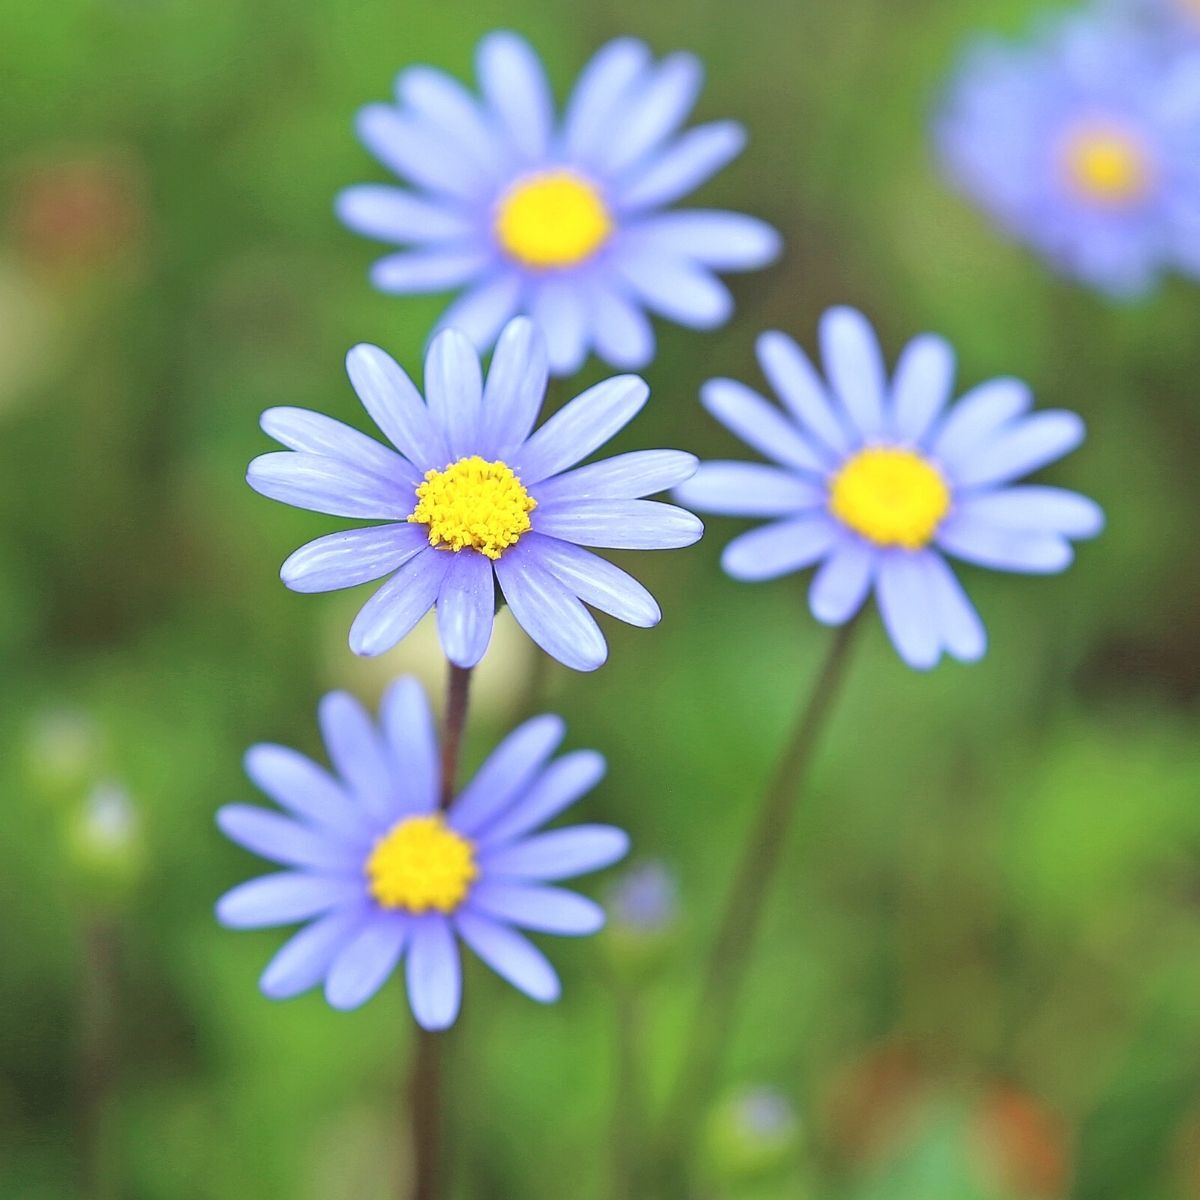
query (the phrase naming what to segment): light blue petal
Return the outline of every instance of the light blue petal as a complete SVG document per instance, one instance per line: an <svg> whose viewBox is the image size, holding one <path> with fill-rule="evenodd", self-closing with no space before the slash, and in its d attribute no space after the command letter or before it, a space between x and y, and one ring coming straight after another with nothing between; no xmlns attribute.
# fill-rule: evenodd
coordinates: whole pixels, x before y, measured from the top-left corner
<svg viewBox="0 0 1200 1200"><path fill-rule="evenodd" d="M282 807L303 818L350 837L369 829L362 813L331 774L305 756L290 748L271 744L259 744L250 748L245 755L244 766L247 774L256 787Z"/></svg>
<svg viewBox="0 0 1200 1200"><path fill-rule="evenodd" d="M538 280L532 287L529 303L529 314L540 329L546 340L550 369L556 375L570 375L579 370L587 355L589 330L582 289L577 280L569 277L552 277Z"/></svg>
<svg viewBox="0 0 1200 1200"><path fill-rule="evenodd" d="M815 618L826 625L841 625L857 613L867 599L874 576L874 568L878 551L862 539L846 533L832 549L814 576L809 595L810 608Z"/></svg>
<svg viewBox="0 0 1200 1200"><path fill-rule="evenodd" d="M556 972L541 951L522 935L502 924L480 914L463 909L456 917L456 925L461 938L483 962L509 983L536 1001L548 1004L558 999L561 989Z"/></svg>
<svg viewBox="0 0 1200 1200"><path fill-rule="evenodd" d="M535 531L550 537L599 548L651 550L680 548L694 544L703 536L703 524L693 514L675 506L648 500L563 500L536 508L532 518Z"/></svg>
<svg viewBox="0 0 1200 1200"><path fill-rule="evenodd" d="M290 998L305 992L322 981L334 959L347 942L354 938L368 916L365 906L356 906L321 917L292 936L272 958L260 978L259 987L268 998L279 1000Z"/></svg>
<svg viewBox="0 0 1200 1200"><path fill-rule="evenodd" d="M370 657L384 653L405 637L434 605L445 574L449 567L449 552L428 548L409 560L365 604L351 625L349 643L354 653Z"/></svg>
<svg viewBox="0 0 1200 1200"><path fill-rule="evenodd" d="M943 645L950 655L962 662L973 662L982 658L987 648L987 634L982 622L951 569L937 553L926 553L921 556L921 566L925 575L928 593L933 605Z"/></svg>
<svg viewBox="0 0 1200 1200"><path fill-rule="evenodd" d="M320 833L279 814L252 805L224 805L218 810L216 818L218 826L225 835L240 846L266 859L283 865L336 873L354 874L362 869L364 844L345 831Z"/></svg>
<svg viewBox="0 0 1200 1200"><path fill-rule="evenodd" d="M579 750L563 756L549 765L531 787L505 811L483 827L476 835L478 843L484 848L512 841L525 835L561 814L597 785L605 773L606 765L603 756L593 750Z"/></svg>
<svg viewBox="0 0 1200 1200"><path fill-rule="evenodd" d="M525 553L522 542L503 555L496 563L495 570L506 600L516 620L535 643L557 660L574 670L589 671L597 669L607 659L607 645L599 628L580 600L537 561L537 557Z"/></svg>
<svg viewBox="0 0 1200 1200"><path fill-rule="evenodd" d="M509 165L497 142L497 131L492 120L482 112L475 98L463 85L443 71L431 67L418 65L403 71L396 80L396 96L401 108L409 107L429 126L439 131L454 152L468 159L484 178L494 183L501 181Z"/></svg>
<svg viewBox="0 0 1200 1200"><path fill-rule="evenodd" d="M243 929L264 928L301 922L362 898L364 888L361 879L347 879L296 872L284 872L253 879L234 888L221 897L216 906L216 918L226 927Z"/></svg>
<svg viewBox="0 0 1200 1200"><path fill-rule="evenodd" d="M442 292L456 288L478 277L493 266L494 258L490 250L479 248L448 248L402 251L384 256L371 266L370 275L373 285L382 291L397 294Z"/></svg>
<svg viewBox="0 0 1200 1200"><path fill-rule="evenodd" d="M591 147L591 162L599 170L610 175L617 175L642 161L685 121L695 104L703 82L703 68L695 56L685 53L676 53L667 56L649 72L646 78L626 93L625 100L613 117L613 125L606 140L600 140Z"/></svg>
<svg viewBox="0 0 1200 1200"><path fill-rule="evenodd" d="M760 336L756 346L760 365L771 386L795 419L817 441L814 450L830 451L836 457L844 456L851 448L851 439L831 400L825 385L808 357L794 339L779 331L768 331Z"/></svg>
<svg viewBox="0 0 1200 1200"><path fill-rule="evenodd" d="M483 881L471 892L469 910L501 922L537 932L569 936L584 936L598 932L605 924L605 913L599 904L576 893L561 888Z"/></svg>
<svg viewBox="0 0 1200 1200"><path fill-rule="evenodd" d="M291 590L304 593L315 593L341 589L378 579L394 571L429 544L425 526L397 523L343 531L325 536L306 544L289 556L280 569L281 579Z"/></svg>
<svg viewBox="0 0 1200 1200"><path fill-rule="evenodd" d="M960 488L975 488L1004 483L1032 472L1058 459L1081 444L1085 435L1085 424L1078 415L1064 410L1040 412L1007 428L987 444L956 460L950 468L953 478Z"/></svg>
<svg viewBox="0 0 1200 1200"><path fill-rule="evenodd" d="M760 581L773 579L809 566L825 556L842 535L839 528L825 513L814 513L797 518L775 522L740 535L725 548L721 561L723 569L733 578L743 581Z"/></svg>
<svg viewBox="0 0 1200 1200"><path fill-rule="evenodd" d="M707 269L685 260L630 247L614 256L613 267L624 283L647 308L685 327L708 330L725 323L733 313L733 298L727 288Z"/></svg>
<svg viewBox="0 0 1200 1200"><path fill-rule="evenodd" d="M539 504L564 500L635 499L661 492L680 484L694 475L700 463L695 456L682 451L670 450L646 450L626 453L555 476L536 485L531 492Z"/></svg>
<svg viewBox="0 0 1200 1200"><path fill-rule="evenodd" d="M466 335L480 355L491 348L502 328L520 307L523 282L518 272L506 269L499 274L487 277L471 287L448 307L438 322L438 329L456 328Z"/></svg>
<svg viewBox="0 0 1200 1200"><path fill-rule="evenodd" d="M403 519L412 510L412 491L402 480L388 479L346 461L301 452L283 451L261 455L251 462L247 471L247 481L254 490L267 497L299 508L335 516L370 519Z"/></svg>
<svg viewBox="0 0 1200 1200"><path fill-rule="evenodd" d="M661 619L661 611L651 594L631 576L619 568L587 550L568 542L531 533L525 536L534 543L531 549L544 568L587 604L636 627L648 628L658 624Z"/></svg>
<svg viewBox="0 0 1200 1200"><path fill-rule="evenodd" d="M391 105L373 104L360 109L356 119L356 130L365 147L386 167L417 186L457 200L477 202L488 194L489 176L469 159L463 156L452 143L421 117L411 113L402 113Z"/></svg>
<svg viewBox="0 0 1200 1200"><path fill-rule="evenodd" d="M360 344L349 350L346 361L347 371L353 387L364 407L377 426L405 457L422 471L443 468L449 461L448 450L420 394L406 373L386 352L372 345Z"/></svg>
<svg viewBox="0 0 1200 1200"><path fill-rule="evenodd" d="M643 77L650 63L650 53L644 44L631 38L621 38L608 43L599 50L583 70L567 105L563 122L563 149L567 160L588 161L613 135L613 119L626 95Z"/></svg>
<svg viewBox="0 0 1200 1200"><path fill-rule="evenodd" d="M697 127L684 133L657 155L649 158L623 178L616 190L616 203L623 212L637 212L670 204L694 190L739 154L745 145L746 136L743 127L734 121L719 121Z"/></svg>
<svg viewBox="0 0 1200 1200"><path fill-rule="evenodd" d="M495 608L495 590L491 560L473 549L468 548L454 554L441 586L437 603L437 621L441 645L450 662L465 669L473 668L483 658L491 638Z"/></svg>
<svg viewBox="0 0 1200 1200"><path fill-rule="evenodd" d="M503 846L480 850L479 864L485 878L516 880L556 881L601 869L623 858L629 849L629 836L622 830L608 825L578 825L541 834Z"/></svg>
<svg viewBox="0 0 1200 1200"><path fill-rule="evenodd" d="M482 373L478 355L471 342L464 334L454 329L444 329L432 339L425 363L425 387L429 410L454 460L477 453L480 448L480 434L482 391Z"/></svg>
<svg viewBox="0 0 1200 1200"><path fill-rule="evenodd" d="M653 360L656 344L653 327L643 311L609 283L605 277L597 273L587 281L591 334L597 355L618 369L635 370L645 367Z"/></svg>
<svg viewBox="0 0 1200 1200"><path fill-rule="evenodd" d="M919 446L951 398L955 373L955 355L952 347L943 337L927 333L910 341L900 355L892 384L890 425L893 436L902 442Z"/></svg>
<svg viewBox="0 0 1200 1200"><path fill-rule="evenodd" d="M1057 534L1005 529L955 514L942 525L936 537L937 545L946 552L962 560L996 570L1038 574L1058 573L1070 565L1074 556L1070 542Z"/></svg>
<svg viewBox="0 0 1200 1200"><path fill-rule="evenodd" d="M338 194L335 203L337 216L350 229L365 236L399 244L468 242L478 239L478 222L469 215L444 202L436 202L390 185L366 184L348 187Z"/></svg>
<svg viewBox="0 0 1200 1200"><path fill-rule="evenodd" d="M345 1011L358 1008L375 995L399 962L409 935L410 921L405 915L398 913L378 914L368 921L363 929L340 950L330 967L325 982L325 998L333 1008Z"/></svg>
<svg viewBox="0 0 1200 1200"><path fill-rule="evenodd" d="M490 34L481 41L477 54L477 73L483 95L498 117L512 145L529 160L541 159L547 153L554 117L553 100L541 62L527 42L514 33L502 31Z"/></svg>
<svg viewBox="0 0 1200 1200"><path fill-rule="evenodd" d="M880 555L877 563L876 594L882 620L890 638L901 658L914 669L927 670L936 665L941 653L941 633L930 587L921 565L921 556L907 551L895 550Z"/></svg>
<svg viewBox="0 0 1200 1200"><path fill-rule="evenodd" d="M736 380L719 378L706 382L701 389L701 399L704 406L716 419L753 449L776 462L817 475L825 474L824 465L812 446L788 420L781 411L752 389Z"/></svg>
<svg viewBox="0 0 1200 1200"><path fill-rule="evenodd" d="M483 398L482 439L489 453L507 462L524 443L535 423L545 397L548 380L548 360L545 339L534 323L526 317L517 317L508 323L501 333L489 368Z"/></svg>
<svg viewBox="0 0 1200 1200"><path fill-rule="evenodd" d="M396 816L433 812L440 800L441 770L438 752L438 740L433 717L425 691L414 677L401 677L393 682L384 693L380 707L380 722L396 768L393 775Z"/></svg>
<svg viewBox="0 0 1200 1200"><path fill-rule="evenodd" d="M1073 538L1090 538L1100 534L1105 524L1104 511L1092 500L1075 492L1055 487L1028 485L962 496L955 506L962 518L1003 529L1050 532Z"/></svg>
<svg viewBox="0 0 1200 1200"><path fill-rule="evenodd" d="M644 405L649 395L649 387L638 376L626 375L612 378L597 384L572 400L538 429L518 451L510 464L528 488L572 466L592 453L628 424Z"/></svg>
<svg viewBox="0 0 1200 1200"><path fill-rule="evenodd" d="M1033 405L1033 397L1028 385L1014 378L996 378L976 387L963 396L936 428L930 444L932 453L944 463L952 464L992 441L1002 428Z"/></svg>
<svg viewBox="0 0 1200 1200"><path fill-rule="evenodd" d="M430 1031L441 1031L454 1023L460 1009L462 984L459 954L449 921L440 915L429 914L412 921L406 967L406 980L410 1006L419 1025Z"/></svg>
<svg viewBox="0 0 1200 1200"><path fill-rule="evenodd" d="M451 827L472 838L484 824L496 817L521 796L540 772L565 735L565 724L560 717L547 714L528 720L505 738L492 752L452 805L448 817Z"/></svg>
<svg viewBox="0 0 1200 1200"><path fill-rule="evenodd" d="M319 413L297 408L277 407L265 411L260 418L260 427L270 436L292 450L338 460L387 480L398 480L415 487L421 477L421 472L400 455L352 427Z"/></svg>
<svg viewBox="0 0 1200 1200"><path fill-rule="evenodd" d="M840 400L854 427L864 440L879 436L884 430L884 405L886 378L882 353L874 329L863 314L849 307L835 307L824 313L819 326L819 339L825 372L834 393Z"/></svg>
<svg viewBox="0 0 1200 1200"><path fill-rule="evenodd" d="M646 217L628 228L625 235L630 246L644 247L647 252L670 258L695 262L712 269L726 271L750 270L764 266L778 257L782 244L778 232L761 219L734 212L699 210L685 210Z"/></svg>
<svg viewBox="0 0 1200 1200"><path fill-rule="evenodd" d="M334 769L363 807L380 823L386 822L393 813L394 766L382 736L371 716L356 698L344 691L333 691L322 697L318 709L318 719L323 739Z"/></svg>
<svg viewBox="0 0 1200 1200"><path fill-rule="evenodd" d="M674 498L690 508L728 516L768 517L792 514L821 506L826 500L826 489L816 482L779 468L755 463L714 461L703 463L692 478L674 489Z"/></svg>

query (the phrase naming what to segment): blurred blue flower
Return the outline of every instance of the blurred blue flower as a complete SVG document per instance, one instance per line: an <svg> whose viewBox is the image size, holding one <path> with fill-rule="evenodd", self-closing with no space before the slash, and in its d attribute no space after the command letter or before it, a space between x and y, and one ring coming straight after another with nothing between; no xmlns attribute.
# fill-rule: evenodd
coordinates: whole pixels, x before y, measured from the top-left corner
<svg viewBox="0 0 1200 1200"><path fill-rule="evenodd" d="M811 611L824 624L842 624L857 613L873 589L886 628L901 657L912 667L930 669L944 652L967 662L986 652L985 629L942 554L1001 571L1058 573L1072 562L1071 538L1094 537L1103 526L1103 513L1090 499L1056 487L1011 485L1014 480L1061 457L1083 441L1084 422L1072 412L1052 411L1027 416L1033 395L1018 379L1000 378L976 387L951 409L955 355L947 342L930 334L907 345L890 382L876 335L865 317L850 308L834 308L821 319L820 340L827 383L792 339L778 332L764 333L757 344L760 364L786 412L735 380L713 379L702 390L703 403L716 418L776 465L708 462L674 494L697 509L734 516L773 518L770 524L739 536L724 549L724 570L740 580L766 580L821 563L810 590Z"/></svg>
<svg viewBox="0 0 1200 1200"><path fill-rule="evenodd" d="M305 593L335 590L392 575L361 610L350 630L350 648L362 655L379 655L400 641L436 603L440 638L449 660L464 668L480 662L490 641L496 600L493 573L515 618L537 644L568 667L594 670L607 658L607 643L585 603L636 626L654 626L662 614L649 592L625 572L581 547L664 549L690 545L702 535L702 525L694 516L670 505L641 499L685 480L697 467L693 455L671 450L633 452L569 471L626 425L649 396L646 384L635 376L616 377L591 387L531 434L548 383L545 344L530 321L518 317L502 333L484 387L478 355L464 334L446 329L433 340L425 363L427 406L405 372L382 350L365 344L350 350L346 366L356 393L399 454L338 421L302 409L276 408L263 413L262 428L290 450L260 456L249 465L248 482L265 496L317 512L390 522L321 537L291 554L280 572L288 587Z"/></svg>
<svg viewBox="0 0 1200 1200"><path fill-rule="evenodd" d="M556 971L520 929L563 935L587 935L603 927L604 911L590 899L546 884L608 866L627 853L628 835L615 827L589 824L536 833L593 787L604 773L604 758L592 751L576 751L549 762L564 734L562 719L547 714L528 721L503 740L443 814L439 807L441 779L437 738L426 697L414 678L396 680L383 697L379 727L357 701L345 693L329 693L318 710L323 735L336 775L281 745L255 745L245 759L249 777L287 812L286 816L243 804L220 808L217 824L234 842L286 868L231 889L217 904L217 918L229 928L250 929L309 922L271 960L260 981L268 998L290 998L323 982L326 999L335 1009L353 1009L372 997L404 957L409 1000L416 1020L426 1029L444 1029L456 1020L461 994L460 940L499 975L536 1000L551 1003L561 991Z"/></svg>
<svg viewBox="0 0 1200 1200"><path fill-rule="evenodd" d="M647 860L630 866L610 887L607 899L613 927L629 933L655 935L669 930L677 920L679 905L679 885L675 874L660 860Z"/></svg>
<svg viewBox="0 0 1200 1200"><path fill-rule="evenodd" d="M691 54L673 54L655 65L645 44L625 37L605 45L584 70L559 121L543 66L527 42L512 33L496 32L483 39L477 53L480 100L444 72L425 66L410 67L396 79L396 104L370 104L359 113L357 129L366 147L413 190L373 184L350 187L337 198L340 219L360 234L409 247L380 259L371 271L374 285L387 292L407 294L466 288L441 323L464 331L481 351L488 348L505 322L518 312L533 316L546 335L552 372L567 375L579 369L591 347L606 361L623 368L644 367L653 357L656 339L644 309L693 328L710 329L729 319L734 302L714 272L756 269L775 259L781 243L774 229L750 216L718 211L662 212L737 156L746 140L739 124L723 120L678 133L700 93L703 68Z"/></svg>
<svg viewBox="0 0 1200 1200"><path fill-rule="evenodd" d="M946 173L1012 236L1031 245L1060 272L1117 298L1146 294L1168 270L1200 276L1200 58L1173 36L1174 51L1164 57L1162 40L1145 34L1117 13L1091 12L1047 25L1031 45L1018 47L982 40L967 52L936 125L936 138Z"/></svg>

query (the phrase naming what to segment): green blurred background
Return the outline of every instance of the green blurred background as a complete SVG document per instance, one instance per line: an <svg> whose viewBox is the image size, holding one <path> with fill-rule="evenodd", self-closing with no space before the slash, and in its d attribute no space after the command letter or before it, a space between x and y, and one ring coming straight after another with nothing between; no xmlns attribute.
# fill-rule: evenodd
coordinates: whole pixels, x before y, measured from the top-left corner
<svg viewBox="0 0 1200 1200"><path fill-rule="evenodd" d="M741 452L699 409L697 386L713 373L754 379L753 337L778 325L812 346L817 315L832 302L857 303L878 323L890 358L914 332L937 329L959 347L964 386L1003 372L1028 378L1044 405L1076 408L1089 420L1090 441L1051 475L1103 502L1110 528L1060 579L962 573L992 635L986 660L919 676L903 668L872 619L788 852L696 1171L700 1196L869 1200L1193 1200L1200 1195L1200 614L1195 603L1200 292L1173 282L1154 301L1118 310L1054 279L942 186L926 143L927 115L962 40L982 27L1018 34L1044 6L1025 0L701 0L688 6L534 0L341 0L10 0L0 13L0 792L0 897L0 1196L13 1200L79 1197L80 1114L107 1061L117 1061L102 1125L91 1130L119 1196L139 1200L365 1200L398 1194L407 1167L401 1080L413 1033L398 981L358 1014L334 1014L317 995L273 1005L256 992L256 976L282 935L220 931L211 903L259 865L216 834L214 809L253 794L239 763L248 743L276 739L319 754L314 703L332 685L374 700L389 676L412 669L440 687L436 641L426 628L382 661L355 660L344 635L362 595L294 596L276 577L287 552L339 523L266 502L243 483L244 464L268 445L255 420L271 404L303 405L366 424L342 371L348 346L374 340L413 369L441 301L375 295L364 277L376 248L338 228L330 204L339 186L385 176L353 139L352 114L415 60L468 76L474 42L498 25L528 34L561 91L603 39L626 32L704 56L710 76L697 116L741 118L752 133L746 154L696 198L772 219L789 245L781 265L734 281L739 317L716 335L663 327L650 404L617 448L673 445L727 457ZM547 702L570 719L570 745L601 748L611 765L586 814L629 826L640 858L663 859L679 876L679 922L661 936L553 944L566 996L545 1011L472 965L463 1019L452 1034L449 1133L457 1197L555 1200L622 1195L617 1045L625 1034L652 1100L668 1088L736 843L829 635L807 615L804 578L744 587L720 575L716 559L737 523L715 520L698 548L629 563L660 597L666 620L650 633L606 621L612 659L595 677L552 671ZM506 621L480 674L467 754L473 763L516 718L537 682L534 654Z"/></svg>

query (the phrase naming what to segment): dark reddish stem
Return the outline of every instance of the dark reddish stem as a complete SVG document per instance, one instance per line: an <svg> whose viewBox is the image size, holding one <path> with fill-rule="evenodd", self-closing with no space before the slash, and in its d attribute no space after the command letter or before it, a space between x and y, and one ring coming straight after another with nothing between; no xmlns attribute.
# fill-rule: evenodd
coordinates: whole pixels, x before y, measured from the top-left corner
<svg viewBox="0 0 1200 1200"><path fill-rule="evenodd" d="M411 1200L438 1200L445 1192L443 1153L443 1064L442 1035L420 1030L417 1036L409 1088L409 1110L411 1114L414 1163ZM450 665L441 743L441 783L440 806L444 812L450 805L455 795L455 783L467 715L471 670Z"/></svg>

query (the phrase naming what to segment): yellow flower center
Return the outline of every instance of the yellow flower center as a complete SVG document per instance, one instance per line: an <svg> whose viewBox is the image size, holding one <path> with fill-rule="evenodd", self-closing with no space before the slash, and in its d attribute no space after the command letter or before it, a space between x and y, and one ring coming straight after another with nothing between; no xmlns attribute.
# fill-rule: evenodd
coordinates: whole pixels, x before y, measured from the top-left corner
<svg viewBox="0 0 1200 1200"><path fill-rule="evenodd" d="M1065 167L1068 179L1073 188L1086 199L1096 203L1117 206L1129 204L1144 196L1150 184L1150 165L1142 146L1129 134L1117 129L1098 127L1078 131L1067 141L1065 149Z"/></svg>
<svg viewBox="0 0 1200 1200"><path fill-rule="evenodd" d="M404 818L377 842L365 865L370 893L382 907L420 914L433 909L446 913L454 912L465 898L471 884L479 875L472 843L447 827L441 814Z"/></svg>
<svg viewBox="0 0 1200 1200"><path fill-rule="evenodd" d="M928 461L913 451L895 448L868 448L847 460L831 484L829 510L846 525L868 540L880 546L916 549L928 544L950 508L950 491L940 472Z"/></svg>
<svg viewBox="0 0 1200 1200"><path fill-rule="evenodd" d="M537 505L511 468L501 461L487 461L476 455L461 459L441 471L430 469L416 491L417 504L407 522L428 525L430 546L457 552L470 547L494 560L531 528L529 514Z"/></svg>
<svg viewBox="0 0 1200 1200"><path fill-rule="evenodd" d="M496 210L495 231L502 248L514 259L534 269L550 269L574 266L592 257L610 237L614 227L611 216L597 188L569 170L559 169L530 175L514 184L502 197Z"/></svg>

